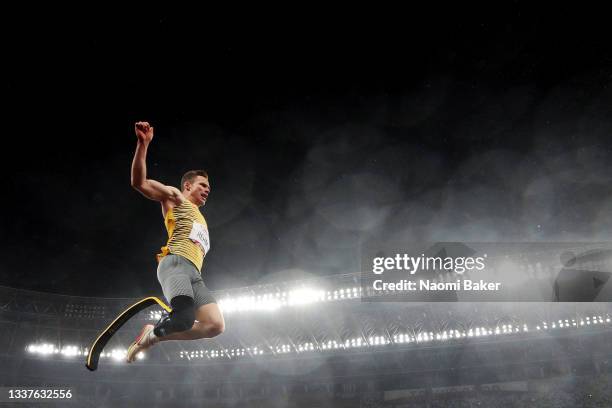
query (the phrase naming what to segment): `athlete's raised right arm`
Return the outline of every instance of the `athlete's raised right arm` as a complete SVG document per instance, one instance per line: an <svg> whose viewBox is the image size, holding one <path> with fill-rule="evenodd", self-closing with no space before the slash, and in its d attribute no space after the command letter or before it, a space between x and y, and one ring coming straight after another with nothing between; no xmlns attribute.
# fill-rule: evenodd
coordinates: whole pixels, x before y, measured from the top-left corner
<svg viewBox="0 0 612 408"><path fill-rule="evenodd" d="M131 186L135 189L151 200L162 202L169 201L179 204L182 198L180 191L174 187L167 186L157 181L151 179L147 179L146 162L146 157L148 146L153 137L153 132L154 128L147 122L137 122L135 125L135 132L138 140L131 170Z"/></svg>

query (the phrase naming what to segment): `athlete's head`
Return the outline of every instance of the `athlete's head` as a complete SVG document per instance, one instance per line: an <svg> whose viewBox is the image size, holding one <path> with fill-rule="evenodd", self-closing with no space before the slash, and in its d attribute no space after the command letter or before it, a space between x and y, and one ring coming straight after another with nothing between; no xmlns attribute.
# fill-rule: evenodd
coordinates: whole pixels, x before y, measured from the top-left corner
<svg viewBox="0 0 612 408"><path fill-rule="evenodd" d="M203 170L191 170L184 174L181 180L181 191L185 197L198 206L204 205L211 190L207 172Z"/></svg>

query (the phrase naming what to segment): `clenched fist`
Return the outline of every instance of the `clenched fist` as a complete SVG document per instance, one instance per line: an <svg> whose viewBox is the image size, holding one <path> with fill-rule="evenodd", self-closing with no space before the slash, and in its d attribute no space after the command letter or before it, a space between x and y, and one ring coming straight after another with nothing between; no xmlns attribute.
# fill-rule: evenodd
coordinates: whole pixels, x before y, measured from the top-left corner
<svg viewBox="0 0 612 408"><path fill-rule="evenodd" d="M138 140L144 143L148 143L153 139L154 128L147 122L136 122L135 125L135 132Z"/></svg>

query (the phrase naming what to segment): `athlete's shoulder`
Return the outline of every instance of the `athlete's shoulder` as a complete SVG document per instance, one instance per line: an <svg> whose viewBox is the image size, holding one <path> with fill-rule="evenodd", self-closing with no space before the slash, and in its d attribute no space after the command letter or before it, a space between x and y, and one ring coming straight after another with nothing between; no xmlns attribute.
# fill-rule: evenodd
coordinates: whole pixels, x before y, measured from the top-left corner
<svg viewBox="0 0 612 408"><path fill-rule="evenodd" d="M185 197L182 193L178 188L172 186L168 186L168 189L169 187L171 194L169 198L168 196L168 200L173 202L173 204L178 205L182 204L186 199Z"/></svg>
<svg viewBox="0 0 612 408"><path fill-rule="evenodd" d="M167 213L172 210L184 204L187 200L181 192L181 191L174 187L170 186L169 187L172 191L172 195L168 199L161 202L163 216L165 218Z"/></svg>

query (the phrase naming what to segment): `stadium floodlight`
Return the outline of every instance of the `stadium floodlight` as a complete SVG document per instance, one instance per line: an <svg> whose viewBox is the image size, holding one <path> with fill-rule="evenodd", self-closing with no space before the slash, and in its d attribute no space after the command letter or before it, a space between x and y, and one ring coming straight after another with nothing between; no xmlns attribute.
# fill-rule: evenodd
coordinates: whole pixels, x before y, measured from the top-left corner
<svg viewBox="0 0 612 408"><path fill-rule="evenodd" d="M316 289L310 288L299 288L301 289L296 289L289 292L288 301L288 305L302 305L309 304L317 302L324 297L324 291Z"/></svg>
<svg viewBox="0 0 612 408"><path fill-rule="evenodd" d="M224 298L219 301L219 305L223 312L231 313L237 311L273 311L279 309L286 301L277 297L267 296L267 295L263 297L259 296L256 297L252 296L243 296L235 298Z"/></svg>
<svg viewBox="0 0 612 408"><path fill-rule="evenodd" d="M44 355L53 354L55 349L52 344L43 344L39 349L39 353Z"/></svg>
<svg viewBox="0 0 612 408"><path fill-rule="evenodd" d="M126 350L118 349L113 349L111 352L110 357L112 357L115 361L119 361L125 359L127 352Z"/></svg>
<svg viewBox="0 0 612 408"><path fill-rule="evenodd" d="M79 355L78 348L75 346L66 346L62 348L60 353L65 356L69 357L73 357Z"/></svg>
<svg viewBox="0 0 612 408"><path fill-rule="evenodd" d="M160 311L150 311L149 314L149 320L157 321L157 320L161 319L162 315L162 312Z"/></svg>
<svg viewBox="0 0 612 408"><path fill-rule="evenodd" d="M312 288L301 287L301 288L280 292L267 293L245 296L229 296L219 300L218 304L224 313L229 313L237 311L269 311L276 310L284 306L295 306L320 302L353 299L361 296L362 291L362 287L349 287L326 291ZM151 320L159 320L161 313L153 311L149 315Z"/></svg>

